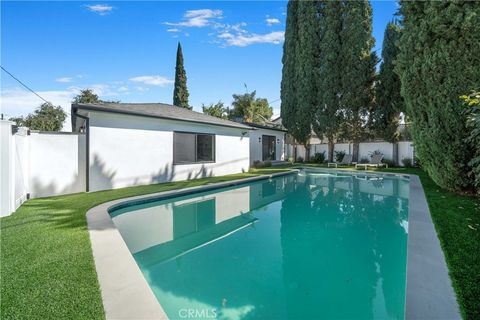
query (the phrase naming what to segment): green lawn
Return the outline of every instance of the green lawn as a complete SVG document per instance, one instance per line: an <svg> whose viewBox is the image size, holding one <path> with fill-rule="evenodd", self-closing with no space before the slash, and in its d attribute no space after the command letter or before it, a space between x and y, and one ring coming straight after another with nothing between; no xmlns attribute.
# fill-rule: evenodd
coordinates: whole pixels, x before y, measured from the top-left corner
<svg viewBox="0 0 480 320"><path fill-rule="evenodd" d="M12 216L1 219L1 319L25 318L46 319L80 318L85 319L104 318L104 314L94 265L86 223L85 213L90 208L104 202L125 197L201 185L282 171L290 166L253 170L252 172L228 176L96 192L29 200L18 209ZM463 314L467 318L480 318L480 313L480 226L480 205L473 197L457 195L441 190L419 169L389 169L388 171L418 174L422 180L427 196L434 221L442 243Z"/></svg>

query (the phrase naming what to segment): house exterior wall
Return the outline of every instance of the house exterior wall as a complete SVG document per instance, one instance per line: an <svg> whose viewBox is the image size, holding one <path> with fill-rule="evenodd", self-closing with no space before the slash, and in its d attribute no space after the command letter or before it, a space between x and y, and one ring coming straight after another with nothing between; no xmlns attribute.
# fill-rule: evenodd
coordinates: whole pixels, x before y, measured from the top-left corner
<svg viewBox="0 0 480 320"><path fill-rule="evenodd" d="M90 151L89 190L93 191L145 184L157 183L231 174L249 171L249 130L171 120L98 112L90 112ZM184 164L173 164L173 131L178 131L215 134L215 163Z"/></svg>
<svg viewBox="0 0 480 320"><path fill-rule="evenodd" d="M262 136L264 135L275 136L276 145L275 152L276 157L275 161L280 161L285 160L285 132L276 130L272 130L260 128L255 129L257 130L250 130L250 162L252 165L254 161L262 161Z"/></svg>

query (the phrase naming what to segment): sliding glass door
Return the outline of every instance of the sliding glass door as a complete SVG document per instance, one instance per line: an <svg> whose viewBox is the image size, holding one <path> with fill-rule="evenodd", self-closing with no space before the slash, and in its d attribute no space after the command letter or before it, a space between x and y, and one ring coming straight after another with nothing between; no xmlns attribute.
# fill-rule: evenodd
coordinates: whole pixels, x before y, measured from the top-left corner
<svg viewBox="0 0 480 320"><path fill-rule="evenodd" d="M276 155L275 148L276 150L275 136L262 135L262 159L263 161L270 160L276 160Z"/></svg>

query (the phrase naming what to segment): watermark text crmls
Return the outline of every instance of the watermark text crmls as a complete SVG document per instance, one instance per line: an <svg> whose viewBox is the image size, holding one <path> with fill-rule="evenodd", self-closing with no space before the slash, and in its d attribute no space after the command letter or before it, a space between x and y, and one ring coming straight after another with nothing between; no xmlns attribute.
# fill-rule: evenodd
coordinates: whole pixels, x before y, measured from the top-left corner
<svg viewBox="0 0 480 320"><path fill-rule="evenodd" d="M210 309L206 308L202 309L190 308L181 308L183 309L179 309L178 314L180 318L185 319L192 319L199 318L206 319L204 318L211 319L216 319L217 317L217 310L215 309Z"/></svg>

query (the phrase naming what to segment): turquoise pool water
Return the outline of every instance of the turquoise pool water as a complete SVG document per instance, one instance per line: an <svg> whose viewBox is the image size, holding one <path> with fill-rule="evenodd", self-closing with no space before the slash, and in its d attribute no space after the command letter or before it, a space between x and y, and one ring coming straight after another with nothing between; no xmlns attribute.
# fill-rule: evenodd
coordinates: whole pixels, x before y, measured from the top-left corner
<svg viewBox="0 0 480 320"><path fill-rule="evenodd" d="M314 170L206 192L130 206L110 212L114 221L158 300L171 319L199 318L212 319L404 319L408 217L409 179L404 177L341 173Z"/></svg>

